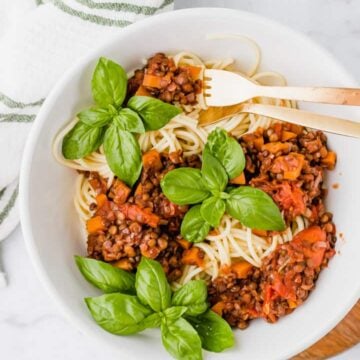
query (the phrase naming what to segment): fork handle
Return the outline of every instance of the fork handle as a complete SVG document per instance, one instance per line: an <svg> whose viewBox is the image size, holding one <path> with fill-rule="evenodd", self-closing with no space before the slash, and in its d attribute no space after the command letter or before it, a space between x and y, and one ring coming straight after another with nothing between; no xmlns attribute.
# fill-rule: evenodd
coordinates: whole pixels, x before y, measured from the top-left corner
<svg viewBox="0 0 360 360"><path fill-rule="evenodd" d="M360 105L360 89L352 88L343 88L321 87L297 87L265 86L256 86L256 96L260 96L284 99L303 101L332 104L347 105Z"/></svg>
<svg viewBox="0 0 360 360"><path fill-rule="evenodd" d="M251 104L244 103L241 112L252 113L269 117L307 127L352 137L360 138L360 123L331 116L323 115L296 109L269 105L255 104Z"/></svg>

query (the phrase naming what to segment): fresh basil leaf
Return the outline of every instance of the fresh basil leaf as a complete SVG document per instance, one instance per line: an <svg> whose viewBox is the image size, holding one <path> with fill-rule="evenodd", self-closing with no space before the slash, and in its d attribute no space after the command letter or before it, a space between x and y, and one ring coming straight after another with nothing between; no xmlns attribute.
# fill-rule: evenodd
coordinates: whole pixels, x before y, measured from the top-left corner
<svg viewBox="0 0 360 360"><path fill-rule="evenodd" d="M187 283L178 290L174 292L172 299L172 305L179 306L185 306L187 309L185 314L191 316L196 316L203 313L208 309L207 298L207 287L205 281L201 280L192 280Z"/></svg>
<svg viewBox="0 0 360 360"><path fill-rule="evenodd" d="M132 96L128 102L127 106L139 114L143 120L145 127L147 131L157 130L161 128L167 124L172 118L181 113L181 109L173 105L164 102L160 100L145 96Z"/></svg>
<svg viewBox="0 0 360 360"><path fill-rule="evenodd" d="M143 256L137 269L135 287L136 287L137 295L142 303L151 307L155 312L163 311L169 307L171 303L171 290L166 278L164 270L159 262L144 257Z"/></svg>
<svg viewBox="0 0 360 360"><path fill-rule="evenodd" d="M119 335L127 335L136 333L144 329L138 324L153 312L150 309L142 304L136 296L117 293L113 294L106 294L98 297L90 298L86 298L85 301L94 319L102 328L111 333Z"/></svg>
<svg viewBox="0 0 360 360"><path fill-rule="evenodd" d="M172 321L176 320L182 316L187 310L187 307L185 306L173 306L168 308L163 312L166 319L166 321Z"/></svg>
<svg viewBox="0 0 360 360"><path fill-rule="evenodd" d="M200 211L201 205L196 205L191 208L185 215L182 221L181 228L181 233L182 237L189 241L194 243L201 242L205 239L210 230L210 224L206 222L202 216Z"/></svg>
<svg viewBox="0 0 360 360"><path fill-rule="evenodd" d="M141 151L138 142L135 138L134 135L127 131L121 130L114 122L106 131L104 139L104 150L107 162L110 168L118 178L125 182L128 186L132 187L140 175L142 164Z"/></svg>
<svg viewBox="0 0 360 360"><path fill-rule="evenodd" d="M216 352L221 352L226 349L234 346L234 335L230 326L225 320L214 312L209 310L203 314L196 317L191 317L187 318L187 319L197 332L201 339L202 345L203 348L209 351Z"/></svg>
<svg viewBox="0 0 360 360"><path fill-rule="evenodd" d="M241 174L245 167L245 157L242 149L239 143L227 133L224 129L217 128L211 132L208 137L204 152L209 151L212 155L218 159L225 169L230 179L234 178Z"/></svg>
<svg viewBox="0 0 360 360"><path fill-rule="evenodd" d="M107 109L105 109L98 107L94 107L92 108L86 109L77 114L77 116L81 122L89 126L94 127L101 127L106 125L112 120L112 116Z"/></svg>
<svg viewBox="0 0 360 360"><path fill-rule="evenodd" d="M230 198L226 200L226 211L233 217L239 220L244 226L255 229L280 231L285 229L285 224L279 209L270 196L263 191L262 190L247 186L242 186L230 191Z"/></svg>
<svg viewBox="0 0 360 360"><path fill-rule="evenodd" d="M120 129L135 133L144 133L145 129L141 118L136 112L128 108L124 108L120 110L118 115L114 118L114 120L119 127Z"/></svg>
<svg viewBox="0 0 360 360"><path fill-rule="evenodd" d="M182 360L201 360L202 358L201 341L199 336L192 326L183 318L180 318L172 322L162 322L161 324L162 342L165 348L175 359Z"/></svg>
<svg viewBox="0 0 360 360"><path fill-rule="evenodd" d="M103 141L104 135L104 128L96 127L91 127L81 122L77 122L73 128L67 133L63 139L62 146L62 152L63 156L67 159L80 159L85 157L95 151L99 148Z"/></svg>
<svg viewBox="0 0 360 360"><path fill-rule="evenodd" d="M192 168L178 168L167 173L161 182L161 188L166 197L172 202L179 205L183 205L200 203L211 195L204 184L200 170Z"/></svg>
<svg viewBox="0 0 360 360"><path fill-rule="evenodd" d="M200 212L203 219L213 227L217 227L219 225L222 218L224 214L226 206L224 200L218 197L211 197L207 199L201 204Z"/></svg>
<svg viewBox="0 0 360 360"><path fill-rule="evenodd" d="M127 90L127 75L124 69L118 64L108 59L101 57L98 62L94 71L91 84L92 84L92 91L93 97L97 105L104 107L111 105L118 107L122 104L125 98Z"/></svg>
<svg viewBox="0 0 360 360"><path fill-rule="evenodd" d="M155 328L160 327L161 322L161 318L160 313L156 312L158 313L154 313L148 316L143 320L139 323L139 327L143 329L151 328Z"/></svg>
<svg viewBox="0 0 360 360"><path fill-rule="evenodd" d="M204 183L207 188L211 191L220 192L224 190L228 183L228 176L224 168L221 164L218 159L213 156L209 151L203 152L202 167L201 171Z"/></svg>
<svg viewBox="0 0 360 360"><path fill-rule="evenodd" d="M75 256L76 263L80 271L87 281L89 282L106 293L119 292L123 292L135 294L135 275L131 273L113 266L105 262L79 256Z"/></svg>

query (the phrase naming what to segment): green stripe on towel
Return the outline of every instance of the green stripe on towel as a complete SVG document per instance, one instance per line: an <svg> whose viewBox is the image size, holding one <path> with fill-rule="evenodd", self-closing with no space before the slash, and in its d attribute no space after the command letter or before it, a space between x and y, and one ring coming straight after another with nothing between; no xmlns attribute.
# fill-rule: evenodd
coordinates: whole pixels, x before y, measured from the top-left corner
<svg viewBox="0 0 360 360"><path fill-rule="evenodd" d="M148 6L141 6L124 2L98 2L91 0L75 0L79 3L88 7L89 8L96 9L131 12L137 14L152 15L156 13L157 11L174 2L174 0L164 0L162 4L158 7Z"/></svg>
<svg viewBox="0 0 360 360"><path fill-rule="evenodd" d="M14 122L21 123L28 123L33 122L36 116L37 115L18 114L14 113L11 113L7 114L0 114L0 123L10 123Z"/></svg>
<svg viewBox="0 0 360 360"><path fill-rule="evenodd" d="M0 101L8 107L11 108L17 108L22 109L28 107L34 107L42 105L45 99L41 99L35 102L27 103L22 102L11 99L10 97L0 92Z"/></svg>
<svg viewBox="0 0 360 360"><path fill-rule="evenodd" d="M8 202L2 210L1 209L0 216L0 226L2 223L6 218L7 217L14 206L18 195L18 187L17 185L11 196Z"/></svg>
<svg viewBox="0 0 360 360"><path fill-rule="evenodd" d="M72 8L67 5L63 2L59 0L53 0L51 3L55 6L60 10L72 16L77 17L82 20L94 23L100 25L123 27L131 24L131 22L130 21L122 20L116 20L108 18L101 16L89 14Z"/></svg>

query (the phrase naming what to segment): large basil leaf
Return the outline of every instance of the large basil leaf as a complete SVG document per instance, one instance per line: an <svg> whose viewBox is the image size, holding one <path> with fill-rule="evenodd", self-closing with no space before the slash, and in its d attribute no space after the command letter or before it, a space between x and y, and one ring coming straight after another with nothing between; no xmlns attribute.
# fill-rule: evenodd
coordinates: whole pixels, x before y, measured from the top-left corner
<svg viewBox="0 0 360 360"><path fill-rule="evenodd" d="M213 227L217 227L220 223L225 211L225 201L222 199L218 197L211 197L207 199L201 204L200 212L203 219Z"/></svg>
<svg viewBox="0 0 360 360"><path fill-rule="evenodd" d="M127 131L121 130L114 122L106 131L104 139L104 150L107 162L110 168L118 178L122 180L131 187L134 185L140 174L142 166L141 151L138 142L135 138L134 135Z"/></svg>
<svg viewBox="0 0 360 360"><path fill-rule="evenodd" d="M125 71L121 66L110 60L103 57L101 57L98 62L94 71L91 84L93 97L96 103L100 106L104 107L111 105L118 107L122 104L125 98L127 90L127 75Z"/></svg>
<svg viewBox="0 0 360 360"><path fill-rule="evenodd" d="M161 182L161 188L166 197L172 202L179 205L183 205L200 203L211 195L205 186L202 179L201 171L193 168L178 168L167 173Z"/></svg>
<svg viewBox="0 0 360 360"><path fill-rule="evenodd" d="M94 319L102 328L111 333L119 335L127 335L136 333L144 329L140 324L144 319L152 313L150 309L142 304L136 296L117 293L112 294L107 294L93 298L86 298L85 301Z"/></svg>
<svg viewBox="0 0 360 360"><path fill-rule="evenodd" d="M224 168L221 164L218 159L213 156L209 151L203 151L202 167L201 172L205 186L212 192L220 192L224 190L228 183L228 176Z"/></svg>
<svg viewBox="0 0 360 360"><path fill-rule="evenodd" d="M262 190L247 186L242 186L232 190L229 193L230 197L226 201L226 211L233 217L239 220L244 226L255 229L280 231L285 229L285 224L279 209L270 196L263 191Z"/></svg>
<svg viewBox="0 0 360 360"><path fill-rule="evenodd" d="M86 109L77 114L77 116L81 122L89 126L94 127L101 127L109 123L112 119L112 114L110 114L108 110L103 108L98 107L94 107L92 108Z"/></svg>
<svg viewBox="0 0 360 360"><path fill-rule="evenodd" d="M172 301L172 305L179 306L183 306L187 307L185 315L196 316L203 313L207 310L208 306L207 301L207 288L206 283L202 280L192 280L187 283L179 289L173 294Z"/></svg>
<svg viewBox="0 0 360 360"><path fill-rule="evenodd" d="M143 256L137 269L135 286L136 288L137 295L142 303L151 307L155 311L162 311L168 308L171 303L171 292L170 287L167 281L165 273L160 263Z"/></svg>
<svg viewBox="0 0 360 360"><path fill-rule="evenodd" d="M174 321L181 317L187 310L187 307L185 306L174 306L167 308L163 313L166 319L166 321Z"/></svg>
<svg viewBox="0 0 360 360"><path fill-rule="evenodd" d="M202 216L200 211L201 205L194 206L188 211L183 219L181 226L181 233L182 237L189 241L194 243L201 242L205 239L210 230L210 224L206 222Z"/></svg>
<svg viewBox="0 0 360 360"><path fill-rule="evenodd" d="M245 167L245 157L242 149L239 143L235 139L228 135L226 131L220 128L217 128L209 134L205 148L205 152L208 151L214 156L218 159L225 169L227 173L229 178L232 179L240 175Z"/></svg>
<svg viewBox="0 0 360 360"><path fill-rule="evenodd" d="M91 127L81 122L77 122L76 124L65 136L62 143L62 152L63 156L67 159L80 159L85 157L98 149L102 143L104 136L104 128L95 127Z"/></svg>
<svg viewBox="0 0 360 360"><path fill-rule="evenodd" d="M167 124L170 120L181 112L179 108L173 105L164 102L160 100L145 96L133 96L128 102L127 106L139 114L143 120L146 130L157 130L161 128Z"/></svg>
<svg viewBox="0 0 360 360"><path fill-rule="evenodd" d="M85 278L89 282L106 293L119 292L123 292L135 294L135 275L126 271L122 270L102 261L76 256L75 257L76 263L80 271Z"/></svg>
<svg viewBox="0 0 360 360"><path fill-rule="evenodd" d="M143 329L150 328L155 328L160 327L161 321L161 317L159 311L148 316L143 320L139 323L139 327Z"/></svg>
<svg viewBox="0 0 360 360"><path fill-rule="evenodd" d="M179 360L202 360L201 340L199 336L192 326L183 318L180 318L175 321L171 322L162 322L161 327L162 338L162 342L166 350L175 358Z"/></svg>
<svg viewBox="0 0 360 360"><path fill-rule="evenodd" d="M192 317L186 318L196 330L201 339L202 345L203 348L209 351L216 352L221 352L228 348L234 346L234 335L232 330L228 323L213 311L209 310L203 314L196 317Z"/></svg>
<svg viewBox="0 0 360 360"><path fill-rule="evenodd" d="M114 120L119 127L120 129L135 133L144 133L145 129L141 118L136 112L128 108L124 108L119 111L119 112L117 116L115 116Z"/></svg>

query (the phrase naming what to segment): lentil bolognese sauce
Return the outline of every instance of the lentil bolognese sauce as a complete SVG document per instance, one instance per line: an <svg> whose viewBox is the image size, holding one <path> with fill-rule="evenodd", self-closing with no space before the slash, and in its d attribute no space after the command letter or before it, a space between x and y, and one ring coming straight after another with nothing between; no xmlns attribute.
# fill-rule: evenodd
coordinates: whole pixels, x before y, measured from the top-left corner
<svg viewBox="0 0 360 360"><path fill-rule="evenodd" d="M321 132L252 114L235 114L212 125L200 126L198 121L208 110L202 91L202 74L206 67L234 70L234 60L204 61L193 54L183 52L170 56L160 53L154 55L128 79L124 68L109 59L100 58L92 78L93 99L96 105L80 112L54 139L53 154L60 163L78 171L74 204L87 235L87 258L76 257L79 269L87 280L108 294L102 297L85 299L95 321L106 330L119 335L129 335L160 324L157 312L181 323L180 327L190 332L191 343L202 348L198 334L207 339L205 349L212 351L222 351L234 344L229 325L242 329L247 327L250 320L261 318L273 323L302 304L313 290L320 273L335 254L336 230L332 214L326 210L324 202L326 191L324 184L327 170L335 169L336 154L328 148L326 135ZM284 78L274 72L258 73L260 58L257 50L254 67L246 75L259 83L263 77L285 84ZM230 341L218 344L211 331L202 332L210 323L219 325ZM295 103L286 100L264 99L257 100L277 106L296 107ZM176 345L169 352L177 358L186 358L180 351ZM126 317L135 301L137 317ZM113 311L115 304L126 309L117 315ZM165 339L169 330L163 323L160 327ZM98 311L102 306L109 307L111 311ZM156 302L156 296L163 296L165 301Z"/></svg>

